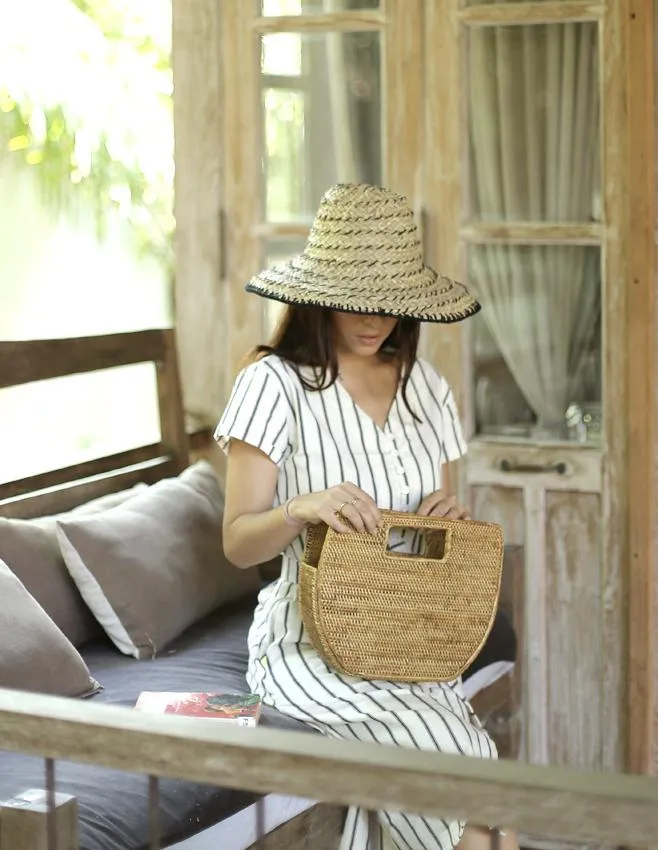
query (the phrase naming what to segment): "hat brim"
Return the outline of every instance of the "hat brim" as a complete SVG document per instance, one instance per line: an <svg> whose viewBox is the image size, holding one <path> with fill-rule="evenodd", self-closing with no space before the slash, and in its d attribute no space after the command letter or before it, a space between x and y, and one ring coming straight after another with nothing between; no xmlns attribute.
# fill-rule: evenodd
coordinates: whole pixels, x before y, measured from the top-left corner
<svg viewBox="0 0 658 850"><path fill-rule="evenodd" d="M375 315L434 323L452 323L461 321L479 312L481 305L461 283L440 275L426 265L414 279L405 278L404 287L396 288L394 280L376 281L363 279L360 283L348 278L328 280L314 273L310 274L303 267L304 257L300 256L286 263L276 265L255 275L245 287L246 291L289 305L314 306L349 313Z"/></svg>

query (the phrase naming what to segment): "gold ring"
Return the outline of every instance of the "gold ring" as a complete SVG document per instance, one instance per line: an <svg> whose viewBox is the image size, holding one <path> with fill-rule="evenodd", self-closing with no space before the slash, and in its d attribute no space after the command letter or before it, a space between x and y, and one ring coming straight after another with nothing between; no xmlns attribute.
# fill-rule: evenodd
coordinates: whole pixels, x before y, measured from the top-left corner
<svg viewBox="0 0 658 850"><path fill-rule="evenodd" d="M343 509L346 505L348 503L344 502L343 502L337 510L336 512L337 514L342 516Z"/></svg>
<svg viewBox="0 0 658 850"><path fill-rule="evenodd" d="M355 497L351 500L350 504L354 505L359 501L359 497Z"/></svg>

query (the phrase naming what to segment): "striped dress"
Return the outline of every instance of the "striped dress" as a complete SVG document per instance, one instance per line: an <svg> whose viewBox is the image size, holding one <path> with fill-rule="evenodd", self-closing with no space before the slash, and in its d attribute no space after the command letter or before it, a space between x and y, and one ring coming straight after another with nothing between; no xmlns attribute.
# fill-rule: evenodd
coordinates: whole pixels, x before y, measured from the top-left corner
<svg viewBox="0 0 658 850"><path fill-rule="evenodd" d="M423 498L441 487L441 466L467 451L449 384L428 363L418 358L412 369L406 393L411 407L420 420L414 419L398 391L383 430L358 406L338 380L324 391L306 391L289 363L272 354L246 367L238 377L214 436L224 450L232 437L254 445L270 457L279 470L273 507L295 495L320 491L349 480L371 495L379 507L415 513ZM303 553L304 539L302 534L284 551L281 578L261 591L249 637L248 685L270 706L326 734L340 738L480 757L496 757L495 747L461 693L461 682L410 684L364 680L333 672L314 650L305 633L298 608L298 563ZM400 813L379 812L379 822L399 850L450 850L460 839L464 824ZM366 850L377 822L357 808L349 810L340 850ZM397 544L411 546L414 542L401 539Z"/></svg>

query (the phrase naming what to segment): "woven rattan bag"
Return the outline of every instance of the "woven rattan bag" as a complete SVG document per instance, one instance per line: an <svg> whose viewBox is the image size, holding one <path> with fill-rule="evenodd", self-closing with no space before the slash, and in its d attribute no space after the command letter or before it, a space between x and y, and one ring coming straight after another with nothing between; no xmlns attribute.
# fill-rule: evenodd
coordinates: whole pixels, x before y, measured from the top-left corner
<svg viewBox="0 0 658 850"><path fill-rule="evenodd" d="M476 521L454 521L382 510L383 526L377 535L352 531L340 534L323 524L309 528L303 561L300 566L300 605L303 621L313 645L334 670L362 678L405 682L448 681L460 676L479 651L491 630L499 597L503 557L503 538L500 526ZM388 550L390 529L413 529L421 531L426 542L422 555L410 555Z"/></svg>

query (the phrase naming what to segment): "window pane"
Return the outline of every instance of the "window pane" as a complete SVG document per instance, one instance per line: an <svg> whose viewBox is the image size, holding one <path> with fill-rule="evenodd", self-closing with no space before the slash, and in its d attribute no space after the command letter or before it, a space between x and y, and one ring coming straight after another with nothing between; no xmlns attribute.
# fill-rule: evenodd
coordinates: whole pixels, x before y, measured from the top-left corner
<svg viewBox="0 0 658 850"><path fill-rule="evenodd" d="M269 37L263 38L261 54L261 70L263 74L282 76L300 76L302 68L301 47L301 36L297 33L278 33L275 38Z"/></svg>
<svg viewBox="0 0 658 850"><path fill-rule="evenodd" d="M305 106L303 93L282 89L268 88L263 93L265 146L267 167L266 198L266 220L277 221L302 217L306 209L304 176L306 169L306 152L304 142L304 132Z"/></svg>
<svg viewBox="0 0 658 850"><path fill-rule="evenodd" d="M541 25L476 27L469 30L469 78L470 214L473 219L488 220L588 222L601 220L600 149L600 111L597 24L590 22Z"/></svg>
<svg viewBox="0 0 658 850"><path fill-rule="evenodd" d="M287 222L311 219L324 192L337 182L366 182L378 184L382 183L381 164L380 46L378 33L360 32L356 33L324 33L299 35L301 47L301 73L298 78L268 74L263 76L263 123L265 140L264 175L266 220ZM263 36L263 55L273 56L287 49L289 33Z"/></svg>
<svg viewBox="0 0 658 850"><path fill-rule="evenodd" d="M275 16L331 13L349 10L378 9L380 5L379 0L261 0L261 15L266 16Z"/></svg>
<svg viewBox="0 0 658 850"><path fill-rule="evenodd" d="M471 324L475 372L474 401L476 429L479 434L598 443L601 436L601 274L599 249L594 247L554 246L477 245L469 247L469 279L484 308Z"/></svg>
<svg viewBox="0 0 658 850"><path fill-rule="evenodd" d="M10 481L156 442L160 440L157 393L153 364L138 364L80 375L70 376L0 390L0 420L2 424L4 450L0 449L0 481Z"/></svg>
<svg viewBox="0 0 658 850"><path fill-rule="evenodd" d="M264 263L264 267L268 267L288 261L303 251L305 246L305 239L273 239L266 248ZM271 299L263 298L263 316L264 338L268 341L276 329L285 308L284 304Z"/></svg>

